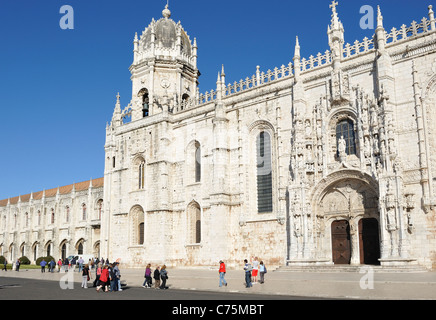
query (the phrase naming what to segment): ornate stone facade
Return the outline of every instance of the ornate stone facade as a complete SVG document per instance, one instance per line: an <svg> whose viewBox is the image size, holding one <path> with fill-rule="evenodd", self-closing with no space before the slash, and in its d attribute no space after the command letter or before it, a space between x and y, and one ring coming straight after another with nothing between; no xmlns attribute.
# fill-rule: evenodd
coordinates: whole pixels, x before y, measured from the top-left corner
<svg viewBox="0 0 436 320"><path fill-rule="evenodd" d="M245 258L258 255L269 265L377 264L392 266L418 264L431 269L435 263L436 141L434 134L436 119L436 29L433 9L429 7L428 18L397 29L385 30L379 7L374 38L351 44L344 44L344 29L337 11L337 3L333 1L331 21L327 31L329 50L307 58L300 58L300 46L297 37L293 62L263 73L258 66L255 75L226 86L224 67L218 74L216 89L201 95L198 90L197 47L196 39L191 40L181 25L171 20L171 12L166 8L161 19L152 21L139 37L134 37L134 55L131 67L132 98L126 107L121 108L121 98L118 94L112 119L106 128L104 188L104 211L101 218L100 255L134 266L153 261L170 265L214 265L221 259L236 267ZM12 239L2 241L9 245Z"/></svg>

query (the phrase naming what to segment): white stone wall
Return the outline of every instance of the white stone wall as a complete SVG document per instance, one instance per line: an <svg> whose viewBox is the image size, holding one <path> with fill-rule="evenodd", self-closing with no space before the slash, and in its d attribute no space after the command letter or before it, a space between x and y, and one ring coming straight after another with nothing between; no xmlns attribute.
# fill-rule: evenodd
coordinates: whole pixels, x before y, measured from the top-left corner
<svg viewBox="0 0 436 320"><path fill-rule="evenodd" d="M21 256L24 248L24 254L31 261L35 262L35 247L36 249L36 258L47 255L47 246L51 245L50 254L56 259L61 258L63 244L66 243L66 256L78 254L77 246L82 241L84 254L97 254L100 240L100 224L98 204L99 200L103 200L103 187L92 187L85 190L53 195L36 199L28 199L29 195L23 197L26 201L12 201L7 205L0 208L1 226L0 241L2 253L9 261L14 261ZM86 204L86 219L83 219L82 205ZM54 210L54 223L52 223L51 213ZM14 223L14 215L17 215L17 224ZM67 221L67 205L69 209L69 217ZM26 224L26 213L29 221ZM42 214L38 219L38 212ZM54 190L50 190L52 195Z"/></svg>

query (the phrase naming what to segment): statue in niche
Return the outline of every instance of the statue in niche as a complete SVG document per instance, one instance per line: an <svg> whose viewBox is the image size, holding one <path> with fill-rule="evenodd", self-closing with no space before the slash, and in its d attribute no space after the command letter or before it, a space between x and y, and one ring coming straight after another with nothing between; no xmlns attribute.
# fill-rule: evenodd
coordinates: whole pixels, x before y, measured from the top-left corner
<svg viewBox="0 0 436 320"><path fill-rule="evenodd" d="M346 158L346 142L342 135L341 138L338 139L338 152L339 158L341 162L344 162Z"/></svg>
<svg viewBox="0 0 436 320"><path fill-rule="evenodd" d="M306 157L307 161L311 162L312 160L313 162L312 153L312 147L311 145L307 145L306 150Z"/></svg>
<svg viewBox="0 0 436 320"><path fill-rule="evenodd" d="M378 125L378 120L377 113L373 105L371 108L371 126L373 127L377 127Z"/></svg>
<svg viewBox="0 0 436 320"><path fill-rule="evenodd" d="M368 158L371 156L371 149L369 139L368 137L365 137L364 148L364 155L367 159Z"/></svg>
<svg viewBox="0 0 436 320"><path fill-rule="evenodd" d="M386 215L387 221L387 230L389 231L393 231L397 229L396 224L395 212L395 208L388 208L387 211Z"/></svg>
<svg viewBox="0 0 436 320"><path fill-rule="evenodd" d="M346 147L346 142L342 135L338 141L338 151L341 155L341 153L345 153Z"/></svg>
<svg viewBox="0 0 436 320"><path fill-rule="evenodd" d="M318 148L318 164L321 165L323 164L323 150L322 145L319 145Z"/></svg>
<svg viewBox="0 0 436 320"><path fill-rule="evenodd" d="M306 137L311 137L312 133L312 131L311 124L309 120L306 120L305 125L305 133Z"/></svg>

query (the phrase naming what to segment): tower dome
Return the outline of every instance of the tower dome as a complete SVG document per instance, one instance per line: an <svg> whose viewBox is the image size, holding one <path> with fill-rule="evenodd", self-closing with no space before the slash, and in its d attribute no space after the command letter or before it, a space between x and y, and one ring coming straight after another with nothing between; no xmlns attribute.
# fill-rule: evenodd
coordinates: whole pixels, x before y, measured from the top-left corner
<svg viewBox="0 0 436 320"><path fill-rule="evenodd" d="M171 19L171 12L166 4L165 8L162 12L163 17L156 21L153 19L149 26L144 30L140 38L137 51L139 60L152 56L162 56L176 58L182 57L189 62L193 63L192 57L193 45L188 35L179 22L177 23Z"/></svg>
<svg viewBox="0 0 436 320"><path fill-rule="evenodd" d="M158 20L152 19L151 23L145 28L140 37L136 34L134 40L134 59L130 67L132 83L132 121L151 116L163 112L169 112L182 109L189 103L193 102L196 95L200 73L197 67L197 49L196 38L192 44L188 35L179 22L171 20L171 12L167 5L162 12L162 17Z"/></svg>

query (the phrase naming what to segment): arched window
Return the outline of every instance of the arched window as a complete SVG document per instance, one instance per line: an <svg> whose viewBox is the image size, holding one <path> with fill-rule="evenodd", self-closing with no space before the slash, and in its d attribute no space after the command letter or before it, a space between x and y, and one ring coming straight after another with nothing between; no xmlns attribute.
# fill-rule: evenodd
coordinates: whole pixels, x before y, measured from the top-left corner
<svg viewBox="0 0 436 320"><path fill-rule="evenodd" d="M129 220L130 230L129 234L130 240L130 244L134 246L139 245L143 245L145 237L145 220L144 222L145 217L143 208L138 205L134 205L136 206L132 207L129 213Z"/></svg>
<svg viewBox="0 0 436 320"><path fill-rule="evenodd" d="M272 190L272 174L271 151L271 139L269 133L262 131L257 137L256 145L257 153L257 205L258 213L265 213L273 211Z"/></svg>
<svg viewBox="0 0 436 320"><path fill-rule="evenodd" d="M70 210L69 206L66 206L65 218L65 222L69 223L67 222L69 222L70 214Z"/></svg>
<svg viewBox="0 0 436 320"><path fill-rule="evenodd" d="M66 244L64 243L61 248L61 254L62 262L67 256L66 253L67 255L66 248Z"/></svg>
<svg viewBox="0 0 436 320"><path fill-rule="evenodd" d="M81 241L78 245L77 249L78 253L78 255L84 254L83 253L83 244Z"/></svg>
<svg viewBox="0 0 436 320"><path fill-rule="evenodd" d="M201 210L198 204L196 203L192 203L188 208L188 231L189 233L188 238L188 242L192 243L197 244L201 243Z"/></svg>
<svg viewBox="0 0 436 320"><path fill-rule="evenodd" d="M86 220L86 204L82 204L82 220Z"/></svg>
<svg viewBox="0 0 436 320"><path fill-rule="evenodd" d="M189 95L185 93L185 94L182 95L181 110L187 109L186 108L189 102Z"/></svg>
<svg viewBox="0 0 436 320"><path fill-rule="evenodd" d="M201 148L199 144L197 143L195 147L195 182L200 182L201 180Z"/></svg>
<svg viewBox="0 0 436 320"><path fill-rule="evenodd" d="M142 111L143 117L148 117L149 115L149 95L148 90L144 88L144 89L141 90L139 94L142 95Z"/></svg>
<svg viewBox="0 0 436 320"><path fill-rule="evenodd" d="M139 164L138 173L138 188L140 189L144 189L145 181L145 170L144 172L145 166L145 162L143 161Z"/></svg>
<svg viewBox="0 0 436 320"><path fill-rule="evenodd" d="M341 137L345 140L345 152L347 155L351 155L356 154L356 145L355 138L354 125L352 121L348 119L339 122L336 127L336 140L337 144ZM339 149L338 145L337 145L338 149Z"/></svg>
<svg viewBox="0 0 436 320"><path fill-rule="evenodd" d="M51 224L54 224L55 220L55 215L53 207L51 210Z"/></svg>
<svg viewBox="0 0 436 320"><path fill-rule="evenodd" d="M97 201L97 217L100 221L101 219L103 207L103 200L101 199Z"/></svg>
<svg viewBox="0 0 436 320"><path fill-rule="evenodd" d="M138 244L141 245L145 244L144 243L144 222L141 222L139 225L139 234L138 236L139 240Z"/></svg>

